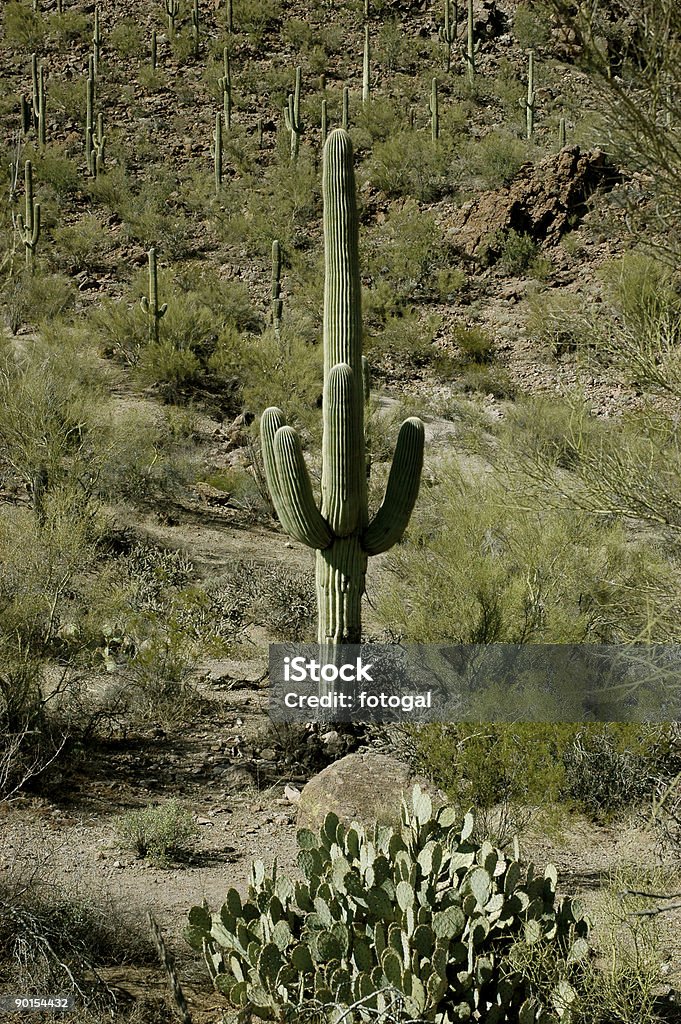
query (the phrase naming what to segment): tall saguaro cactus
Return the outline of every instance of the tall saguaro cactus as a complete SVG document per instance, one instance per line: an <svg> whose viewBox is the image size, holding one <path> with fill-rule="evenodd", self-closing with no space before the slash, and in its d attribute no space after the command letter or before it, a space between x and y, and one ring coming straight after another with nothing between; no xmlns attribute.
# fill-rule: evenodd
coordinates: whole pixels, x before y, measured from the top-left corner
<svg viewBox="0 0 681 1024"><path fill-rule="evenodd" d="M369 556L384 552L402 537L418 494L423 457L424 429L421 420L409 417L401 426L383 503L371 521L368 514L364 420L361 296L358 244L358 226L352 145L345 129L331 131L324 148L323 185L325 257L324 315L324 370L321 510L316 506L298 435L285 422L282 411L271 407L263 413L261 426L264 466L273 503L284 529L296 539L317 550L316 573L319 620L318 642L326 647L361 642L361 605Z"/></svg>

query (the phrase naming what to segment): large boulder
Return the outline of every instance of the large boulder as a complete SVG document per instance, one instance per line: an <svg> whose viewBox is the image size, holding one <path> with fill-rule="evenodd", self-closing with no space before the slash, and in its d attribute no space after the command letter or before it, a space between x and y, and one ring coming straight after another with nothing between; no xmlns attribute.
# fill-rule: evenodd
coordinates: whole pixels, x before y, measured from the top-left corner
<svg viewBox="0 0 681 1024"><path fill-rule="evenodd" d="M404 797L411 807L411 792L416 781L429 793L436 807L445 802L444 796L426 780L414 773L408 765L389 755L363 750L348 755L330 765L306 784L302 791L298 805L297 827L317 831L331 810L346 825L353 821L369 826L376 823L399 827L401 804Z"/></svg>
<svg viewBox="0 0 681 1024"><path fill-rule="evenodd" d="M597 188L611 188L621 177L600 150L584 152L577 146L570 146L536 164L528 163L523 165L509 186L483 194L459 208L448 226L448 240L465 255L493 260L495 247L509 230L529 235L537 241L557 241L563 233L575 225L586 210L586 202Z"/></svg>

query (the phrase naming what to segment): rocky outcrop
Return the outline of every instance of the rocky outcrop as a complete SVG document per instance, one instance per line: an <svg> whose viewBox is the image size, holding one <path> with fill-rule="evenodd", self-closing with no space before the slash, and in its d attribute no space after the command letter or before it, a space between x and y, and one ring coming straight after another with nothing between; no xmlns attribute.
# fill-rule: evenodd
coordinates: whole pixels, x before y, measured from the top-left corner
<svg viewBox="0 0 681 1024"><path fill-rule="evenodd" d="M330 765L306 784L301 793L298 805L297 827L317 831L328 812L333 811L345 825L354 820L366 825L378 823L394 826L399 826L402 799L409 801L414 784L418 782L431 796L436 806L444 802L444 796L423 778L414 774L408 765L389 755L364 750L346 756Z"/></svg>
<svg viewBox="0 0 681 1024"><path fill-rule="evenodd" d="M600 150L584 152L576 146L566 148L537 164L529 163L523 165L510 185L498 190L484 193L461 207L448 226L448 240L463 253L476 258L494 259L496 247L510 229L529 235L536 241L557 241L563 233L577 224L586 211L587 200L597 188L610 188L622 178Z"/></svg>

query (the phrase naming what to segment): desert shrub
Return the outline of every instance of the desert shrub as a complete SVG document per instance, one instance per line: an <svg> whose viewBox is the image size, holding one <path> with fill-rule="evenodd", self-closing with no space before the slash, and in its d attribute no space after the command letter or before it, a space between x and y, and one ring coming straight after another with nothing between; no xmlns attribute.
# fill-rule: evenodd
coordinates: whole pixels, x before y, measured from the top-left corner
<svg viewBox="0 0 681 1024"><path fill-rule="evenodd" d="M50 19L49 28L50 35L54 37L60 46L68 46L74 44L83 43L87 41L92 29L91 20L84 15L72 10L67 10L62 13L55 12Z"/></svg>
<svg viewBox="0 0 681 1024"><path fill-rule="evenodd" d="M495 247L498 247L499 261L508 274L519 275L528 270L537 256L539 249L538 245L531 235L510 229L499 238L495 240Z"/></svg>
<svg viewBox="0 0 681 1024"><path fill-rule="evenodd" d="M528 294L526 308L526 325L530 337L539 342L548 355L559 357L568 353L583 352L593 345L600 347L600 340L606 333L596 313L582 295L561 289L540 290Z"/></svg>
<svg viewBox="0 0 681 1024"><path fill-rule="evenodd" d="M200 831L190 810L174 799L161 805L147 807L141 810L128 812L120 817L116 824L116 831L120 842L133 849L139 858L147 857L156 865L165 866L173 859L186 859L195 843Z"/></svg>
<svg viewBox="0 0 681 1024"><path fill-rule="evenodd" d="M140 31L139 21L132 17L124 17L117 19L107 35L107 46L118 53L122 58L139 57L149 45Z"/></svg>
<svg viewBox="0 0 681 1024"><path fill-rule="evenodd" d="M397 361L401 364L405 361L415 366L427 364L439 356L433 342L441 320L436 316L422 317L412 308L398 315L388 316L383 326L375 333L370 334L366 340L366 352L374 369L378 370Z"/></svg>
<svg viewBox="0 0 681 1024"><path fill-rule="evenodd" d="M437 284L437 296L441 302L450 302L464 290L467 284L468 280L466 273L458 268L444 267L438 270L436 278Z"/></svg>
<svg viewBox="0 0 681 1024"><path fill-rule="evenodd" d="M53 320L66 312L74 305L76 292L72 281L66 276L59 274L47 274L39 270L33 274L22 269L9 277L3 286L1 294L8 325L12 333L16 334L22 325L28 323L39 325L44 322Z"/></svg>
<svg viewBox="0 0 681 1024"><path fill-rule="evenodd" d="M60 120L84 120L86 113L86 95L82 81L77 79L58 79L50 80L49 87L49 101L51 110L56 112Z"/></svg>
<svg viewBox="0 0 681 1024"><path fill-rule="evenodd" d="M442 232L432 215L421 210L414 200L408 199L402 207L392 211L383 223L364 240L363 244L366 254L362 253L360 259L366 264L373 283L381 285L383 292L392 295L392 311L396 312L410 299L429 297L435 294L437 283L437 272L447 260L449 255ZM372 300L369 296L370 309Z"/></svg>
<svg viewBox="0 0 681 1024"><path fill-rule="evenodd" d="M67 155L64 147L57 144L49 144L42 150L37 151L32 158L35 178L48 185L58 197L67 197L79 189L81 183L81 179L76 162Z"/></svg>
<svg viewBox="0 0 681 1024"><path fill-rule="evenodd" d="M97 216L93 214L87 214L75 224L59 226L51 234L57 250L57 263L74 273L83 269L95 269L100 268L115 244L111 234L106 230Z"/></svg>
<svg viewBox="0 0 681 1024"><path fill-rule="evenodd" d="M521 396L508 411L505 418L505 427L509 436L513 438L512 447L523 450L536 460L547 460L550 464L565 468L573 468L578 464L581 440L592 436L595 443L609 433L610 428L595 417L590 415L585 407L578 404L540 396Z"/></svg>
<svg viewBox="0 0 681 1024"><path fill-rule="evenodd" d="M638 806L651 796L656 779L661 773L667 776L678 761L681 751L673 726L550 722L491 722L422 726L414 733L416 763L461 809L473 805L482 812L501 804L513 806L549 806L560 801L564 808L572 807L594 819L619 813L626 808Z"/></svg>
<svg viewBox="0 0 681 1024"><path fill-rule="evenodd" d="M495 349L494 340L488 332L482 328L474 325L470 327L462 324L456 324L452 326L451 339L461 353L465 361L469 361L478 364L485 364L491 362L494 357Z"/></svg>
<svg viewBox="0 0 681 1024"><path fill-rule="evenodd" d="M384 141L400 129L404 122L404 113L396 102L392 99L375 95L368 103L359 105L354 113L351 131L354 147L358 150L369 149L379 141Z"/></svg>
<svg viewBox="0 0 681 1024"><path fill-rule="evenodd" d="M234 567L234 571L216 581L220 599L225 606L233 608L233 615L240 620L265 627L278 639L308 642L313 638L317 612L315 585L313 575L272 564L265 565L243 559Z"/></svg>
<svg viewBox="0 0 681 1024"><path fill-rule="evenodd" d="M76 996L79 1016L88 1024L95 1024L120 1008L118 1000L98 972L100 967L129 964L153 964L157 958L154 948L137 920L101 892L74 891L73 883L67 887L32 863L5 875L0 891L0 959L6 984L17 992L71 992ZM165 1017L156 1015L148 1019L156 1024L161 1024Z"/></svg>
<svg viewBox="0 0 681 1024"><path fill-rule="evenodd" d="M28 1L11 0L5 5L4 18L4 34L6 45L20 49L29 53L38 52L42 49L47 29L46 23L40 12L34 11Z"/></svg>
<svg viewBox="0 0 681 1024"><path fill-rule="evenodd" d="M673 331L675 339L679 339L679 323L681 316L681 285L677 275L665 264L648 255L633 250L618 259L605 263L599 270L599 276L605 285L607 297L615 312L631 330L647 331L664 329Z"/></svg>
<svg viewBox="0 0 681 1024"><path fill-rule="evenodd" d="M544 46L550 41L550 8L542 3L520 3L516 9L513 21L513 34L522 48L527 49Z"/></svg>
<svg viewBox="0 0 681 1024"><path fill-rule="evenodd" d="M430 140L411 130L397 131L384 141L377 142L363 172L375 188L379 189L392 197L412 196L420 201L430 201L451 191L453 155L449 145L442 139L434 144Z"/></svg>
<svg viewBox="0 0 681 1024"><path fill-rule="evenodd" d="M464 170L473 178L475 183L487 189L496 189L511 182L520 168L531 157L532 147L525 141L520 139L503 129L494 129L479 140L473 140L465 144L461 152L461 160Z"/></svg>
<svg viewBox="0 0 681 1024"><path fill-rule="evenodd" d="M528 496L529 479L520 472L508 479L502 471L489 476L482 471L466 479L453 465L443 474L440 487L417 505L406 541L388 556L389 575L379 600L380 615L409 641L463 643L612 643L647 633L652 619L658 634L667 639L674 571L651 542L629 540L621 524L596 519L562 503L547 508L548 485ZM433 573L447 580L446 591L432 594Z"/></svg>
<svg viewBox="0 0 681 1024"><path fill-rule="evenodd" d="M405 807L400 831L379 826L371 833L355 823L346 829L332 812L326 816L318 836L305 829L298 832L298 864L305 880L301 883L276 874L276 865L269 877L261 860L253 863L247 899L231 889L219 915L219 933L206 906L191 909L187 937L192 947L203 950L214 984L234 1007L250 1005L259 1016L291 1020L313 1013L322 1017L324 1004L334 1003L349 1022L373 1020L389 1011L392 1020L438 1019L453 1023L462 1019L528 1020L549 1005L558 990L574 999L575 966L589 953L588 924L579 905L555 897L556 871L552 864L538 875L531 866L526 869L487 842L472 841L473 814L461 819L446 806L433 814L431 800L415 786L411 808ZM532 946L554 948L553 969L539 979L516 967L515 953ZM505 915L495 908L501 901L506 907Z"/></svg>
<svg viewBox="0 0 681 1024"><path fill-rule="evenodd" d="M488 395L501 400L515 400L518 392L518 387L505 367L492 364L483 364L471 362L456 368L455 384L464 393Z"/></svg>

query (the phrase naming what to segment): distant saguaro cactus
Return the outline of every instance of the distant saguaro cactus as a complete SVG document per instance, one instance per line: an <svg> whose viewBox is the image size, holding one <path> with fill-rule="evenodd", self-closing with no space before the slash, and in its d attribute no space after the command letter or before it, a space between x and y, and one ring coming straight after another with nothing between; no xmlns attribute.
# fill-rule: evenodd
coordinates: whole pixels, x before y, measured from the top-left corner
<svg viewBox="0 0 681 1024"><path fill-rule="evenodd" d="M140 300L140 304L148 319L149 329L149 340L153 343L159 343L159 327L160 321L167 311L167 302L160 307L158 303L158 288L156 250L153 246L148 252L148 271L149 297L143 296Z"/></svg>
<svg viewBox="0 0 681 1024"><path fill-rule="evenodd" d="M28 159L25 163L25 216L19 215L20 232L25 248L26 267L29 272L33 272L34 252L40 236L41 224L41 204L34 202L33 191L32 162Z"/></svg>
<svg viewBox="0 0 681 1024"><path fill-rule="evenodd" d="M284 107L284 118L287 130L290 132L291 142L291 161L295 162L298 156L300 139L303 131L303 128L300 116L300 105L302 78L302 70L300 66L296 68L295 79L294 92L288 96L287 106Z"/></svg>
<svg viewBox="0 0 681 1024"><path fill-rule="evenodd" d="M329 134L324 150L323 185L325 264L324 307L324 366L321 510L316 505L298 434L286 424L280 408L269 408L262 414L261 429L264 467L273 503L283 527L292 537L317 550L316 571L319 621L318 640L325 647L361 642L361 604L369 556L385 551L402 537L418 494L423 457L424 427L419 418L407 418L400 429L383 503L371 521L368 514L364 417L364 380L362 349L361 285L358 246L358 221L352 147L348 133L340 127Z"/></svg>

